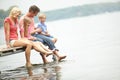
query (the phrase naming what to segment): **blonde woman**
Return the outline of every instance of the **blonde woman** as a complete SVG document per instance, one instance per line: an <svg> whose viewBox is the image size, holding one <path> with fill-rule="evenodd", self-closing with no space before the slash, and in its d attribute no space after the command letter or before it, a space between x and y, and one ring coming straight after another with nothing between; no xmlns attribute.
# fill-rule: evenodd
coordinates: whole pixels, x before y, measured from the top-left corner
<svg viewBox="0 0 120 80"><path fill-rule="evenodd" d="M6 44L8 48L13 47L25 46L27 48L25 50L26 64L27 67L31 67L30 56L31 51L30 53L32 46L32 44L28 39L24 38L18 39L18 32L17 34L18 26L18 17L20 16L21 12L19 8L17 7L13 7L11 11L10 12L9 16L5 18L4 22L4 26L5 36Z"/></svg>

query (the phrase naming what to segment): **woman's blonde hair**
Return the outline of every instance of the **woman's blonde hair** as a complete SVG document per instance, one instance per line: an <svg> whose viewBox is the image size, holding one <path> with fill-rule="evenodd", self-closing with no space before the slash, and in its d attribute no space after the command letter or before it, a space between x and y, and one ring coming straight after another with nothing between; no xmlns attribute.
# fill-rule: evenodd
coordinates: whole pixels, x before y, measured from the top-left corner
<svg viewBox="0 0 120 80"><path fill-rule="evenodd" d="M17 7L13 7L11 10L9 15L12 16L16 15L14 14L19 14L20 15L21 14L21 10Z"/></svg>

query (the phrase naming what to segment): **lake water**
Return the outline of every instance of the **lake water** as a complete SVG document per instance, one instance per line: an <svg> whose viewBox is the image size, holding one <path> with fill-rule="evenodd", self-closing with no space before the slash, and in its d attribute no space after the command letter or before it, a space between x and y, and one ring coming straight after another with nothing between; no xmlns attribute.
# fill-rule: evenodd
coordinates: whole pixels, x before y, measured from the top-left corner
<svg viewBox="0 0 120 80"><path fill-rule="evenodd" d="M58 39L58 43L57 41L56 46L60 49L61 55L66 54L67 58L61 62L52 62L51 56L47 57L50 62L51 63L44 65L42 64L42 60L37 51L32 50L31 57L31 61L33 65L33 69L26 69L24 65L25 65L25 61L24 52L7 56L1 57L0 58L0 76L1 80L120 80L120 21L120 12L114 12L112 13L106 13L98 15L93 15L91 16L74 18L62 20L50 22L47 23L50 33L57 37ZM1 31L4 31L1 29L0 34L4 34ZM2 42L3 35L0 36L1 38L2 36L1 40Z"/></svg>

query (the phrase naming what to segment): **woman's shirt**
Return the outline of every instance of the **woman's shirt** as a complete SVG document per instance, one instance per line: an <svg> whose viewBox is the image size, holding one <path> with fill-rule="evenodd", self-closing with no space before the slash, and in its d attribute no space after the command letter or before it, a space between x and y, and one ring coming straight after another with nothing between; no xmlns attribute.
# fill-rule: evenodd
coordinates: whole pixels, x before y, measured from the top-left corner
<svg viewBox="0 0 120 80"><path fill-rule="evenodd" d="M18 27L18 21L15 22L17 23L13 23L11 19L8 17L6 19L5 17L4 24L7 23L8 23L10 28L8 29L10 29L10 33L9 38L11 40L17 40L18 39L18 35L17 31ZM4 29L5 30L5 34L6 34L6 30ZM5 26L4 25L4 27L5 27Z"/></svg>

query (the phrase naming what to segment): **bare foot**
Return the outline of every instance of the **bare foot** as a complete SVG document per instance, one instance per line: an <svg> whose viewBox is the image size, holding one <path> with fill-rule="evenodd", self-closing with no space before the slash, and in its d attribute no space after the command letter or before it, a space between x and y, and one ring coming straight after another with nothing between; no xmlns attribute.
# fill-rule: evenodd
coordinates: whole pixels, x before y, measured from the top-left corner
<svg viewBox="0 0 120 80"><path fill-rule="evenodd" d="M48 64L49 63L46 59L46 61L44 61L44 64Z"/></svg>
<svg viewBox="0 0 120 80"><path fill-rule="evenodd" d="M62 61L61 60L66 58L66 56L62 56L58 58L58 61Z"/></svg>
<svg viewBox="0 0 120 80"><path fill-rule="evenodd" d="M26 63L26 67L28 68L31 68L32 66L32 64L30 63Z"/></svg>

